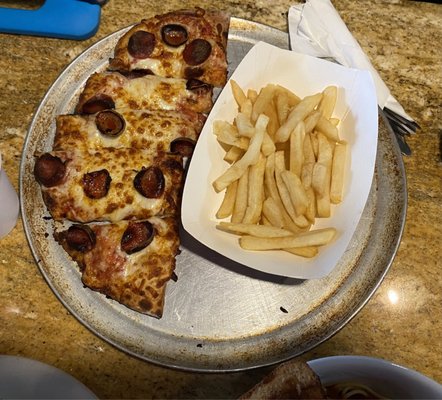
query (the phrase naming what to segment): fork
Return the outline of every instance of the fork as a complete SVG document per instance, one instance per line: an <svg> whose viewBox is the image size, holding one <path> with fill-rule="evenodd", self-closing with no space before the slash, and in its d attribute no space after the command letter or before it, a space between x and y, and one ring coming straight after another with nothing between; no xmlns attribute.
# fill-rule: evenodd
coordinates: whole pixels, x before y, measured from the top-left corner
<svg viewBox="0 0 442 400"><path fill-rule="evenodd" d="M412 153L410 148L406 141L405 136L416 133L414 132L421 127L414 121L411 121L405 118L391 110L386 107L383 110L388 121L396 138L402 153L409 156Z"/></svg>

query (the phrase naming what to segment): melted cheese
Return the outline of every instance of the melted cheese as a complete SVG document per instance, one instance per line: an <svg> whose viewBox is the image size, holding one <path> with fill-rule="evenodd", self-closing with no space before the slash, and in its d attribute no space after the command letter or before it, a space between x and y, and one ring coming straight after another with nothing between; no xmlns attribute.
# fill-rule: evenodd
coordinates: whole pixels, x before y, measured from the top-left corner
<svg viewBox="0 0 442 400"><path fill-rule="evenodd" d="M84 103L95 97L103 94L112 98L117 109L121 109L128 108L134 110L141 110L145 109L156 110L178 110L200 112L204 113L209 112L212 106L212 93L210 90L202 91L197 91L187 90L186 85L187 81L183 79L173 78L164 78L152 75L148 75L136 78L129 79L118 73L95 73L89 78L79 100L78 108L81 112Z"/></svg>
<svg viewBox="0 0 442 400"><path fill-rule="evenodd" d="M102 134L98 129L95 122L95 115L62 115L57 118L57 127L54 142L54 148L58 150L79 149L92 151L110 147L119 148L126 147L144 149L148 149L151 154L169 151L170 144L175 138L185 137L196 140L202 128L204 119L194 112L187 115L173 111L157 111L124 109L118 111L125 121L125 129L118 137L110 137Z"/></svg>
<svg viewBox="0 0 442 400"><path fill-rule="evenodd" d="M119 221L125 219L142 219L157 215L175 215L178 210L178 199L182 178L182 170L173 169L168 166L168 160L172 159L181 164L181 158L177 156L165 155L154 158L146 152L142 152L129 149L104 149L104 150L91 153L78 151L62 152L52 152L56 156L67 161L67 172L65 181L60 185L51 188L41 187L49 210L56 221L64 218L80 222L103 221ZM149 166L157 166L162 170L165 180L165 188L163 194L158 198L147 198L143 196L135 189L133 181L138 171ZM85 195L82 184L83 174L105 169L109 172L112 180L107 195L99 199L91 199Z"/></svg>

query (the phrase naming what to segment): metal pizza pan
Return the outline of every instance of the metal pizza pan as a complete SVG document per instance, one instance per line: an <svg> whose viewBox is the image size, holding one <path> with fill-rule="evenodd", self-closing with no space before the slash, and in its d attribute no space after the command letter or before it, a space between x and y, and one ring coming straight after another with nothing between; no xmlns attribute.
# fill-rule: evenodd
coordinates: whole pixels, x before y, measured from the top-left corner
<svg viewBox="0 0 442 400"><path fill-rule="evenodd" d="M20 170L21 209L26 236L40 271L57 297L78 320L98 336L125 352L156 364L190 371L213 372L244 370L280 362L305 352L331 337L344 326L367 302L382 281L390 266L398 248L403 230L406 210L406 181L401 155L393 135L381 111L379 115L379 137L375 173L369 197L355 234L342 258L330 274L322 279L300 280L265 274L232 262L207 248L181 230L182 252L177 258L176 273L179 279L168 283L163 317L158 320L132 311L112 300L83 286L78 268L53 238L54 224L50 218L42 199L40 189L33 176L34 153L51 150L57 115L72 112L82 87L91 73L105 69L117 40L129 28L125 28L102 39L79 56L64 70L48 91L37 111L26 137ZM288 48L288 34L268 26L232 17L228 45L229 73L233 71L250 48L260 40L284 48Z"/></svg>

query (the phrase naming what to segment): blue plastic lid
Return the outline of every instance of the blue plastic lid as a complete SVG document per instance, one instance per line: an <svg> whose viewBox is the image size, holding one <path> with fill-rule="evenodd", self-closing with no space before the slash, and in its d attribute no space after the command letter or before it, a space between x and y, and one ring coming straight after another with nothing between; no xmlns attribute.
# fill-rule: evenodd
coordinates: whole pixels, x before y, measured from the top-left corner
<svg viewBox="0 0 442 400"><path fill-rule="evenodd" d="M94 35L98 29L100 20L101 8L99 4L82 0L46 0L40 8L33 10L25 10L21 9L0 7L0 31L13 34L19 34L60 38L80 40L86 39Z"/></svg>

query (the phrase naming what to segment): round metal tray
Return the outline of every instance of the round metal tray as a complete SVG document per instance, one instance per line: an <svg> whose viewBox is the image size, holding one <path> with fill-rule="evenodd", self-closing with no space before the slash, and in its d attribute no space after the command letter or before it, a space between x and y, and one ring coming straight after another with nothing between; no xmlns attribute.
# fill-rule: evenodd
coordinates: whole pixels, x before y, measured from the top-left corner
<svg viewBox="0 0 442 400"><path fill-rule="evenodd" d="M91 73L105 68L117 40L126 31L127 27L103 39L84 52L65 69L49 90L37 111L26 138L20 170L21 207L25 231L32 251L42 274L56 295L75 317L97 335L125 352L158 364L187 370L211 372L242 370L276 363L307 351L330 337L346 324L370 298L384 277L395 255L403 230L406 208L406 185L402 159L394 137L381 113L379 120L379 139L375 173L368 201L355 234L340 262L327 277L316 280L298 280L264 274L236 264L209 250L182 231L182 253L178 256L176 271L178 282L168 282L164 316L159 320L134 312L102 295L83 287L77 266L54 240L52 236L54 225L43 203L39 187L33 176L34 152L51 149L55 127L55 117L59 114L72 112L84 83ZM288 48L288 34L250 21L232 18L228 46L229 72L233 71L246 53L258 41L264 41L283 48Z"/></svg>

